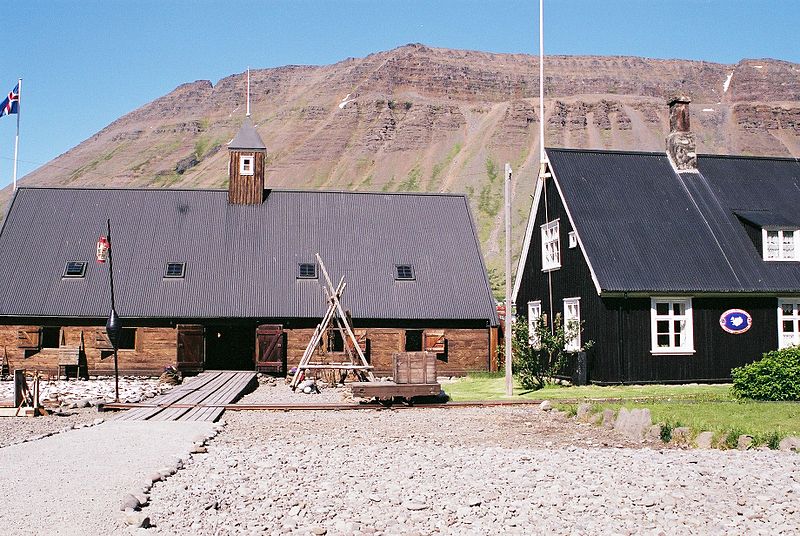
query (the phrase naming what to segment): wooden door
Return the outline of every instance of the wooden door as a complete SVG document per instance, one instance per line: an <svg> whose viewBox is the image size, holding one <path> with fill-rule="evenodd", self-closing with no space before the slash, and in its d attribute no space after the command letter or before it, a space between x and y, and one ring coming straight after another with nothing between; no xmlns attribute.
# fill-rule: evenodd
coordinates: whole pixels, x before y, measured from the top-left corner
<svg viewBox="0 0 800 536"><path fill-rule="evenodd" d="M177 325L177 368L182 372L198 372L204 369L204 329L202 325Z"/></svg>
<svg viewBox="0 0 800 536"><path fill-rule="evenodd" d="M282 325L258 325L256 332L256 354L255 358L257 371L283 374L286 372Z"/></svg>

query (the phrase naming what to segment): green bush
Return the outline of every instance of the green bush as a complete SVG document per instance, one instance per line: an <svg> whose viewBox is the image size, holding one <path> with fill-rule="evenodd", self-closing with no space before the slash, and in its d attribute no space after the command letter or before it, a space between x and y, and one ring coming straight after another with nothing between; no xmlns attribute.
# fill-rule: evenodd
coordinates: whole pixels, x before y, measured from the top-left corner
<svg viewBox="0 0 800 536"><path fill-rule="evenodd" d="M800 400L800 347L795 346L765 353L762 359L748 365L736 368L732 370L733 385L732 392L738 398L775 401Z"/></svg>

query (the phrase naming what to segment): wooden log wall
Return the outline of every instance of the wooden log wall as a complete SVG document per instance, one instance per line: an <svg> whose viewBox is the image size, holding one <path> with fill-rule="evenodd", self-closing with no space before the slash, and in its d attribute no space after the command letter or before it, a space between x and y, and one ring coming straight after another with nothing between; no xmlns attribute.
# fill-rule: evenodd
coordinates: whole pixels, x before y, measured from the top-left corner
<svg viewBox="0 0 800 536"><path fill-rule="evenodd" d="M231 151L229 167L229 182L228 201L232 204L259 204L263 202L264 190L264 178L265 152L257 150L235 150ZM251 175L240 175L240 158L243 156L254 156L254 173Z"/></svg>
<svg viewBox="0 0 800 536"><path fill-rule="evenodd" d="M176 333L174 328L164 327L140 327L136 329L134 349L119 349L118 356L120 373L128 375L142 375L154 376L162 374L164 366L176 364ZM54 375L58 374L58 364L64 353L57 348L32 348L30 344L20 341L20 333L36 333L41 326L31 325L2 325L0 329L0 359L7 356L11 370L24 369ZM105 326L68 326L60 328L59 343L62 348L76 348L80 346L82 333L85 349L85 366L89 375L109 375L114 373L113 351L105 333Z"/></svg>
<svg viewBox="0 0 800 536"><path fill-rule="evenodd" d="M432 331L443 332L447 342L447 351L437 363L438 375L463 375L471 371L488 371L490 367L490 328L478 329L458 329L438 328ZM391 376L393 369L392 354L405 351L405 329L395 328L366 328L369 344L369 358L377 376ZM298 364L313 333L313 329L287 329L287 362L289 369Z"/></svg>

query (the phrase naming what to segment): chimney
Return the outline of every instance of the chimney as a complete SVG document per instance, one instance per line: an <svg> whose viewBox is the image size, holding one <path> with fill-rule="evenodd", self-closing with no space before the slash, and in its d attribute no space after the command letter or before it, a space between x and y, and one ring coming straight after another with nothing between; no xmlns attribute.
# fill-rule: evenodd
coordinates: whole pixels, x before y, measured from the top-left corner
<svg viewBox="0 0 800 536"><path fill-rule="evenodd" d="M228 145L229 153L229 177L228 200L229 204L261 204L264 199L266 147L254 127L250 118L246 117L238 133Z"/></svg>
<svg viewBox="0 0 800 536"><path fill-rule="evenodd" d="M695 139L690 129L689 106L691 99L683 94L672 98L668 101L669 111L670 132L666 139L666 148L668 156L675 167L679 172L686 171L697 171L697 163Z"/></svg>

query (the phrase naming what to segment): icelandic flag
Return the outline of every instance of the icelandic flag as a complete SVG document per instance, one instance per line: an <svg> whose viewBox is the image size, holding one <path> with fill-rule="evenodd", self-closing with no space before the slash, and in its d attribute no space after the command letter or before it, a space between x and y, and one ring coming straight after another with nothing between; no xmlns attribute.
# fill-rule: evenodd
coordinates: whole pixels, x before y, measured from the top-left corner
<svg viewBox="0 0 800 536"><path fill-rule="evenodd" d="M0 104L0 117L11 114L19 114L19 83L15 87Z"/></svg>

